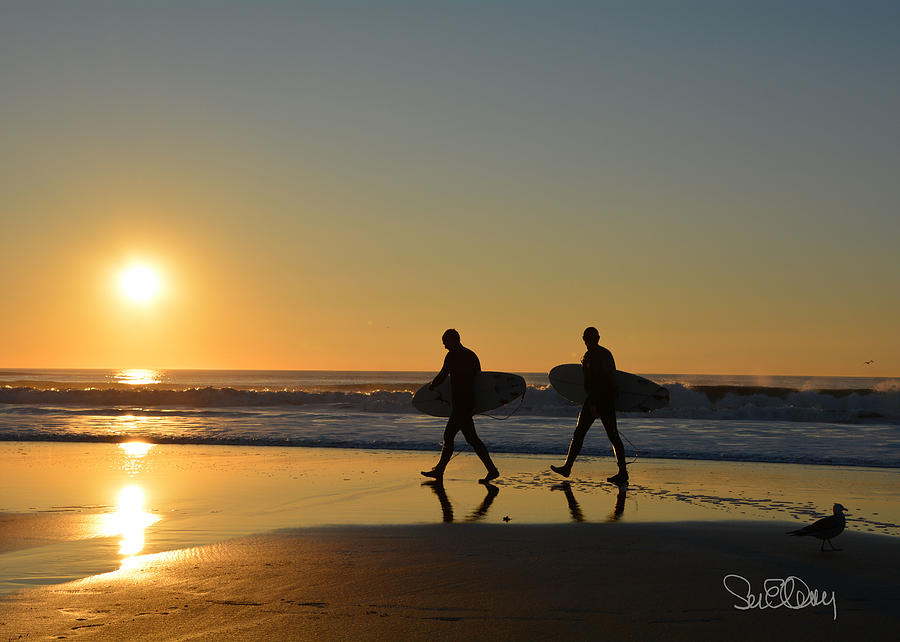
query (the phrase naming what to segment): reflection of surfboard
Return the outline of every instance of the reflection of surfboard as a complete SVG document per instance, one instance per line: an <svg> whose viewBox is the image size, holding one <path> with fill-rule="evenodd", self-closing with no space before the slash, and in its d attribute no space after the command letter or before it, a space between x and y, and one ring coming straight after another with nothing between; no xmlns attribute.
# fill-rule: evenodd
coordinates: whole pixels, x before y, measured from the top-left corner
<svg viewBox="0 0 900 642"><path fill-rule="evenodd" d="M493 410L516 399L524 394L526 387L525 381L521 376L509 373L499 372L482 372L475 378L475 413L478 414ZM413 406L422 412L434 416L449 417L451 412L451 397L450 376L433 390L428 390L428 383L418 390L415 394L412 401Z"/></svg>
<svg viewBox="0 0 900 642"><path fill-rule="evenodd" d="M638 411L648 411L661 408L669 404L669 394L666 389L647 379L636 375L616 370L616 383L618 387L618 393L616 399L616 410L625 412ZM549 374L550 383L557 392L568 400L581 404L587 398L584 386L583 370L581 364L565 364L554 367Z"/></svg>

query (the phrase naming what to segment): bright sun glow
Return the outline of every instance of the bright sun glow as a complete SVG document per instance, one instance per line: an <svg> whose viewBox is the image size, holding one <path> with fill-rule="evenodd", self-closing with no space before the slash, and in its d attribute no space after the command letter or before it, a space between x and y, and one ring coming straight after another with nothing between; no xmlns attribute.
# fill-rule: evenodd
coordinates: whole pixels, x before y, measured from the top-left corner
<svg viewBox="0 0 900 642"><path fill-rule="evenodd" d="M132 385L160 384L160 372L148 369L124 369L114 375L115 382Z"/></svg>
<svg viewBox="0 0 900 642"><path fill-rule="evenodd" d="M124 451L127 456L139 458L145 456L153 446L152 444L141 442L124 442L119 444L119 448Z"/></svg>
<svg viewBox="0 0 900 642"><path fill-rule="evenodd" d="M146 302L154 298L160 289L160 281L156 272L151 268L145 265L136 265L127 269L122 275L120 282L122 290L127 297L135 301L142 302Z"/></svg>
<svg viewBox="0 0 900 642"><path fill-rule="evenodd" d="M101 533L105 536L121 535L120 548L120 554L126 556L134 556L144 548L144 532L147 527L160 520L160 518L143 510L144 496L142 489L136 486L128 486L120 491L118 509L115 513L105 515Z"/></svg>

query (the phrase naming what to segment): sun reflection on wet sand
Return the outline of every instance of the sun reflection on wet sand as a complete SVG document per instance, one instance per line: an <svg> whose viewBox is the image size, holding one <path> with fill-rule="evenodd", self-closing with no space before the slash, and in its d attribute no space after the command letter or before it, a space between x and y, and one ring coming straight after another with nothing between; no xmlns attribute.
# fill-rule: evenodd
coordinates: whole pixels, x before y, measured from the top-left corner
<svg viewBox="0 0 900 642"><path fill-rule="evenodd" d="M145 463L143 459L152 448L153 444L137 441L119 443L118 446L124 456L120 468L130 476L133 477L142 472Z"/></svg>
<svg viewBox="0 0 900 642"><path fill-rule="evenodd" d="M140 458L146 455L153 446L153 444L142 442L123 442L118 445L128 457Z"/></svg>
<svg viewBox="0 0 900 642"><path fill-rule="evenodd" d="M102 536L110 536L121 535L119 554L125 556L123 566L127 565L130 559L142 551L144 547L144 532L146 528L160 520L160 517L144 511L144 493L140 487L131 485L122 489L119 495L118 510L114 513L104 516L101 533Z"/></svg>

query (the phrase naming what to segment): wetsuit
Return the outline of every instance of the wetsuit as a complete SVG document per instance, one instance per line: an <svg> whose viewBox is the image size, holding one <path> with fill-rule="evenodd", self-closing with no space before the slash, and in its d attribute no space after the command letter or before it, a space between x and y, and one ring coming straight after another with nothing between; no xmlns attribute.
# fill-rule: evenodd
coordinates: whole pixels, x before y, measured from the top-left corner
<svg viewBox="0 0 900 642"><path fill-rule="evenodd" d="M461 345L448 351L441 370L433 380L432 386L436 387L445 380L449 374L451 381L452 414L468 414L469 418L473 414L475 405L474 384L476 375L481 372L480 362L476 354L471 350Z"/></svg>
<svg viewBox="0 0 900 642"><path fill-rule="evenodd" d="M619 474L608 479L615 482L628 481L622 441L617 429L615 409L615 401L617 390L615 379L616 368L614 358L609 350L599 345L589 345L582 361L586 398L581 409L565 463L561 467L551 466L554 471L568 478L573 465L581 450L587 433L596 419L600 417L613 448L619 470Z"/></svg>
<svg viewBox="0 0 900 642"><path fill-rule="evenodd" d="M589 399L602 414L604 410L611 409L614 413L616 391L615 376L616 367L612 353L603 346L591 346L585 353L582 362L585 390Z"/></svg>
<svg viewBox="0 0 900 642"><path fill-rule="evenodd" d="M585 352L582 362L585 389L587 396L582 408L570 448L569 458L573 462L581 448L585 435L596 418L600 418L614 451L620 473L625 474L625 464L623 444L617 429L615 402L617 391L615 380L616 365L612 354L608 349L598 345L593 345Z"/></svg>
<svg viewBox="0 0 900 642"><path fill-rule="evenodd" d="M475 378L481 371L480 361L473 351L460 344L448 351L441 370L432 382L432 388L437 386L450 376L451 388L451 413L444 432L440 459L435 468L442 471L452 457L454 440L457 433L461 431L468 442L489 471L496 471L495 467L484 444L477 435L472 417L475 409Z"/></svg>

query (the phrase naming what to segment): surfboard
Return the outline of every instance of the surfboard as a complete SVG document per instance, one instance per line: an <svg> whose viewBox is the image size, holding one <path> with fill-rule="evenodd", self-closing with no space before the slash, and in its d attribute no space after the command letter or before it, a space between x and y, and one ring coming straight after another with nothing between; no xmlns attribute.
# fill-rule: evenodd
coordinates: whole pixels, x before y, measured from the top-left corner
<svg viewBox="0 0 900 642"><path fill-rule="evenodd" d="M477 375L475 379L475 414L481 414L498 408L524 395L526 388L525 380L521 376L511 373L486 371ZM429 383L422 386L413 396L412 405L421 412L438 417L449 417L451 413L451 383L449 377L433 390L428 390Z"/></svg>
<svg viewBox="0 0 900 642"><path fill-rule="evenodd" d="M669 393L665 388L644 377L617 370L615 375L618 392L616 399L616 410L623 412L646 411L658 409L668 405L669 399ZM554 367L549 373L549 379L552 386L560 395L569 400L579 404L583 403L586 398L584 383L583 370L581 364L565 364Z"/></svg>

